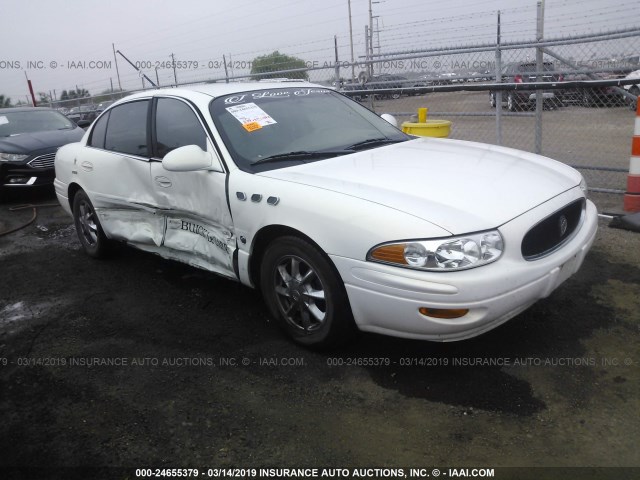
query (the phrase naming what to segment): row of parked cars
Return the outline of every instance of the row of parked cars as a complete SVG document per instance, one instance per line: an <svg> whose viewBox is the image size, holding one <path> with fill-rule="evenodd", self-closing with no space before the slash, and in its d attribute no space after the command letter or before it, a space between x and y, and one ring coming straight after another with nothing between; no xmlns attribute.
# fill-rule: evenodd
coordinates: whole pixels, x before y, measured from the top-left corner
<svg viewBox="0 0 640 480"><path fill-rule="evenodd" d="M97 104L87 104L71 108L61 107L57 109L58 111L72 120L80 127L85 128L89 126L97 117L102 112L110 105L114 102L112 101L107 101Z"/></svg>
<svg viewBox="0 0 640 480"><path fill-rule="evenodd" d="M365 78L360 81L348 82L342 83L341 88L343 92L361 91L364 90L371 91L376 97L397 99L404 95L416 95L420 93L420 88L441 85L449 85L468 82L490 81L489 72L482 73L474 72L468 76L462 76L452 72L445 72L443 73L430 73L422 75L417 78L410 79L404 76L393 74L384 74L374 75L369 78ZM369 92L353 96L356 100L360 100L369 96Z"/></svg>
<svg viewBox="0 0 640 480"><path fill-rule="evenodd" d="M595 86L590 88L576 87L552 90L543 90L542 94L545 105L552 107L567 105L581 105L585 107L592 107L603 106L608 107L628 105L633 101L622 93L621 88L613 86ZM502 83L524 84L538 82L578 82L615 79L623 76L613 73L583 74L585 73L565 74L558 73L553 63L545 62L542 76L538 74L536 62L508 63L502 70ZM502 101L509 111L521 111L535 106L537 91L525 88L516 90L504 91L502 95ZM622 88L637 97L639 90L639 85L627 85ZM497 91L490 91L490 103L492 107L496 107ZM640 70L623 77L630 78L640 77Z"/></svg>
<svg viewBox="0 0 640 480"><path fill-rule="evenodd" d="M421 88L433 86L480 82L494 82L496 77L487 72L472 72L467 75L461 75L454 72L428 73L416 78L410 79L401 75L389 74L374 75L369 78L364 78L359 82L346 82L341 85L341 92L358 92L350 96L359 101L373 95L377 98L397 99L404 96L421 94ZM631 103L630 97L623 95L620 89L612 86L603 86L590 88L574 88L544 91L542 93L546 105L553 107L568 105L582 105L586 107L627 105ZM604 73L587 75L582 73L564 74L557 72L554 63L544 62L544 72L541 76L537 74L537 62L516 62L507 64L503 67L501 82L514 84L538 82L570 82L604 80L623 77L615 73L609 74ZM536 91L524 88L511 91L505 91L502 96L502 101L510 112L524 110L535 105ZM640 91L640 85L628 85L623 88L636 97ZM489 91L491 107L496 107L497 91ZM640 77L640 70L630 73L627 78Z"/></svg>

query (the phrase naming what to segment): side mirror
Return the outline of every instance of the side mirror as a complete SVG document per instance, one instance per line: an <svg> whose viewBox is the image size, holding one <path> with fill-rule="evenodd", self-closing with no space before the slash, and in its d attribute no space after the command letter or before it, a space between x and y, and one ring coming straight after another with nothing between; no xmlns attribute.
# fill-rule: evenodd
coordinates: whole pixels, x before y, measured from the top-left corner
<svg viewBox="0 0 640 480"><path fill-rule="evenodd" d="M393 115L387 114L382 114L381 117L383 119L395 127L398 128L398 124L397 120Z"/></svg>
<svg viewBox="0 0 640 480"><path fill-rule="evenodd" d="M177 148L166 154L162 161L163 168L168 171L183 172L202 170L209 169L212 165L212 157L210 153L203 151L198 145L189 145Z"/></svg>

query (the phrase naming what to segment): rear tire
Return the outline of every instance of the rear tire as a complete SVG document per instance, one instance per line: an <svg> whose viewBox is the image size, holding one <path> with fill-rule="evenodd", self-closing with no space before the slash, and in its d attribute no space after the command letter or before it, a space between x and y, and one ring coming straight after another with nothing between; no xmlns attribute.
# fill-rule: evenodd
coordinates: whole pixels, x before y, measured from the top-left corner
<svg viewBox="0 0 640 480"><path fill-rule="evenodd" d="M357 331L344 285L334 267L321 251L303 239L291 236L277 238L267 248L261 262L260 283L263 296L271 314L288 336L301 345L314 348L331 348L344 344L352 339Z"/></svg>
<svg viewBox="0 0 640 480"><path fill-rule="evenodd" d="M101 258L105 257L108 251L108 240L104 233L94 208L87 194L82 189L76 193L73 202L73 213L74 221L78 237L85 252L90 256L94 258Z"/></svg>

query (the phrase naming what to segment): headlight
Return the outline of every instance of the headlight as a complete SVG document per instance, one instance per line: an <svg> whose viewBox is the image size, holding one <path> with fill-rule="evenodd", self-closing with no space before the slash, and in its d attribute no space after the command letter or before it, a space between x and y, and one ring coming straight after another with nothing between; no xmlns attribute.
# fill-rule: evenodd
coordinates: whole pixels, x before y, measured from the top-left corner
<svg viewBox="0 0 640 480"><path fill-rule="evenodd" d="M29 155L20 154L6 153L0 152L0 161L15 162L21 161L27 158Z"/></svg>
<svg viewBox="0 0 640 480"><path fill-rule="evenodd" d="M491 231L439 239L431 239L386 243L375 247L370 250L367 256L368 261L390 264L419 270L440 271L462 270L487 264L495 261L503 254L504 244L501 234L496 230Z"/></svg>

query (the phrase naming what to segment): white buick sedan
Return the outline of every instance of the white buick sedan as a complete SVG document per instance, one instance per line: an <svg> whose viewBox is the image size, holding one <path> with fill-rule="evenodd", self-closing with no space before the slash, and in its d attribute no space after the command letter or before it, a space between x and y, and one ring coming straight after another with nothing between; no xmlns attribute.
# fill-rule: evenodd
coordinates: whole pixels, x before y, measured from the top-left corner
<svg viewBox="0 0 640 480"><path fill-rule="evenodd" d="M80 142L64 146L57 152L55 189L61 204L74 219L80 242L89 256L102 257L111 241L122 241L140 249L211 271L260 290L271 314L293 340L308 346L325 347L342 343L359 330L409 338L439 341L461 340L481 334L505 322L549 294L579 269L597 231L597 214L594 205L585 198L586 185L577 170L544 157L507 148L446 139L412 138L359 104L335 91L306 83L259 83L210 85L140 92L115 103L98 117Z"/></svg>

